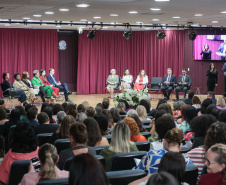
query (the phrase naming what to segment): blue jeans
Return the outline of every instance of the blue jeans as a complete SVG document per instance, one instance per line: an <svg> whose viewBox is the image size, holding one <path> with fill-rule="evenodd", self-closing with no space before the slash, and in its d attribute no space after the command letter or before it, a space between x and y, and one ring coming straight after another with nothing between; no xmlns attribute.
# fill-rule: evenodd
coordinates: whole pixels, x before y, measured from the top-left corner
<svg viewBox="0 0 226 185"><path fill-rule="evenodd" d="M59 88L59 90L64 92L65 99L67 102L68 98L68 94L67 94L69 91L68 87L66 83L64 83L60 85L55 85L56 88Z"/></svg>
<svg viewBox="0 0 226 185"><path fill-rule="evenodd" d="M27 98L26 94L25 94L24 90L19 89L18 91L17 89L17 95L14 97L18 98L21 103L25 102Z"/></svg>

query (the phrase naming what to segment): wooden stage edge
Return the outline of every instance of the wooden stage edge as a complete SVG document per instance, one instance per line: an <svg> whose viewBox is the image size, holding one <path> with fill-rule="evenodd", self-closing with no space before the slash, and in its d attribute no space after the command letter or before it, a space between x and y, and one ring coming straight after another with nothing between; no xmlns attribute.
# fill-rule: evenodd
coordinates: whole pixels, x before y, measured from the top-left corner
<svg viewBox="0 0 226 185"><path fill-rule="evenodd" d="M78 95L75 93L74 93L68 97L76 104L80 104L84 101L86 101L88 102L90 106L95 107L96 105L97 104L102 102L103 98L106 98L106 94L96 94L82 95ZM151 94L151 100L150 100L152 108L156 108L158 102L158 98L159 99L163 98L162 94L159 94L157 100L157 94ZM201 101L207 98L207 95L201 95L199 96L201 100ZM114 107L114 104L113 99L110 99L110 106L113 107ZM19 102L17 100L13 100L15 106L19 105ZM171 101L171 100L167 102L172 106L173 106L174 101ZM222 97L222 95L216 95L216 99L220 97ZM176 98L174 93L172 96L173 100L174 99ZM9 107L9 100L6 106L8 109ZM182 94L181 96L180 94L180 98L183 98ZM40 107L42 105L37 105L37 107ZM64 103L61 100L60 104ZM110 96L109 94L108 97ZM5 101L6 103L6 100Z"/></svg>

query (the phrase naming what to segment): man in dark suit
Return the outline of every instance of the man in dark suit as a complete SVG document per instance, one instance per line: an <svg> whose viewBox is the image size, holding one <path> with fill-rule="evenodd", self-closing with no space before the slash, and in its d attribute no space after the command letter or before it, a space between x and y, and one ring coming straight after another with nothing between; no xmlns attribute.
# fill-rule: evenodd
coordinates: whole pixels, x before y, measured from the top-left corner
<svg viewBox="0 0 226 185"><path fill-rule="evenodd" d="M226 39L224 39L224 43L221 43L219 47L218 52L222 54L226 54ZM220 56L220 60L226 60L226 57L224 56Z"/></svg>
<svg viewBox="0 0 226 185"><path fill-rule="evenodd" d="M65 100L70 103L74 103L68 98L68 95L73 94L70 92L69 91L68 87L66 83L61 84L61 83L57 81L54 75L55 71L53 68L50 68L49 71L49 75L47 77L47 81L48 79L49 83L53 85L54 87L59 88L59 90L64 92Z"/></svg>
<svg viewBox="0 0 226 185"><path fill-rule="evenodd" d="M187 75L187 71L186 68L183 68L182 71L182 75L180 75L177 82L178 86L178 87L175 88L176 99L179 100L179 96L178 93L179 91L183 91L184 98L186 98L187 89L188 91L190 88L191 83L191 79L189 75Z"/></svg>
<svg viewBox="0 0 226 185"><path fill-rule="evenodd" d="M163 86L161 89L162 92L166 100L169 100L169 97L174 87L174 84L176 84L176 76L172 74L172 70L173 69L169 68L167 70L167 75L164 75L162 82ZM168 91L168 95L167 93L166 91Z"/></svg>

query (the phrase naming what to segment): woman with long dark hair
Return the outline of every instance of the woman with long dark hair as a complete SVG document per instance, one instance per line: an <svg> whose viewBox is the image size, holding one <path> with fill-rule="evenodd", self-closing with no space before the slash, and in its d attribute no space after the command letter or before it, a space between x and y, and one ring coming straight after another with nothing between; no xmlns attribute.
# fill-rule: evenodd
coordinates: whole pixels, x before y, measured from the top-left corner
<svg viewBox="0 0 226 185"><path fill-rule="evenodd" d="M215 87L217 87L218 83L218 72L215 68L215 66L212 62L209 67L209 69L206 73L207 77L208 75L207 84L208 92L210 91L214 92Z"/></svg>
<svg viewBox="0 0 226 185"><path fill-rule="evenodd" d="M202 51L201 51L200 55L202 55L202 60L211 60L211 55L212 51L209 49L209 45L207 44L205 44Z"/></svg>

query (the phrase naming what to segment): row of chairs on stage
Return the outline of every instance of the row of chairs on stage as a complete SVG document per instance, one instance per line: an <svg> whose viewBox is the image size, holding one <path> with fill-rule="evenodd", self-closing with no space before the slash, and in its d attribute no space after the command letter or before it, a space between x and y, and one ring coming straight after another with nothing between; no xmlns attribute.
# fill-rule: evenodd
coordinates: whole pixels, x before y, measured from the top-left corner
<svg viewBox="0 0 226 185"><path fill-rule="evenodd" d="M152 77L151 82L150 84L146 83L148 84L144 84L145 88L148 88L148 91L151 92L155 92L157 95L157 100L158 98L159 91L161 91L162 83L162 77ZM121 89L120 90L121 84L121 77L119 77L119 81L116 88L115 89L116 91L120 91ZM133 83L130 84L132 89L134 88L134 80L133 78ZM187 92L188 94L191 88L191 85L188 85L188 89ZM174 83L173 88L175 88L179 85L177 84L175 84ZM172 90L171 96L171 100L172 100L172 96L173 92ZM183 90L179 90L179 92L183 92ZM106 81L106 88L108 84ZM107 98L107 94L106 92L106 96Z"/></svg>

